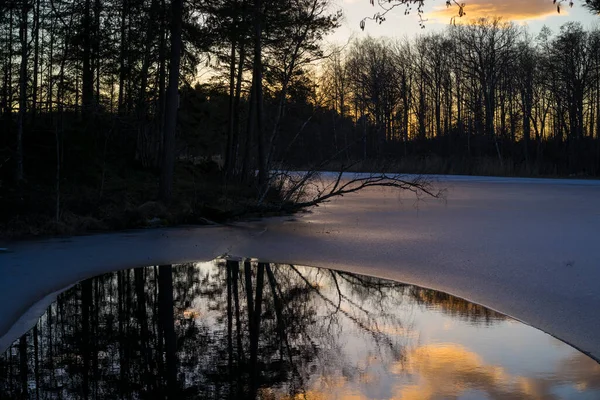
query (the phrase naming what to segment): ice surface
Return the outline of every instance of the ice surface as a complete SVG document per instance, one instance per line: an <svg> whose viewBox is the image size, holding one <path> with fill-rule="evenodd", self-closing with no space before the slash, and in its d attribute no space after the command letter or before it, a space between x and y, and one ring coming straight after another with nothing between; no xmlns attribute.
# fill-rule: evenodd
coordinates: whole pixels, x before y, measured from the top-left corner
<svg viewBox="0 0 600 400"><path fill-rule="evenodd" d="M265 261L302 264L346 270L383 277L444 291L484 305L533 325L566 341L600 359L600 253L600 181L459 177L440 177L437 185L449 188L446 201L427 199L416 202L413 195L388 189L372 189L337 199L306 214L227 226L149 230L61 239L0 244L11 252L0 253L0 335L4 335L26 311L43 298L79 280L105 272L130 267L210 259L223 254L259 258ZM19 329L11 329L10 336L16 335Z"/></svg>

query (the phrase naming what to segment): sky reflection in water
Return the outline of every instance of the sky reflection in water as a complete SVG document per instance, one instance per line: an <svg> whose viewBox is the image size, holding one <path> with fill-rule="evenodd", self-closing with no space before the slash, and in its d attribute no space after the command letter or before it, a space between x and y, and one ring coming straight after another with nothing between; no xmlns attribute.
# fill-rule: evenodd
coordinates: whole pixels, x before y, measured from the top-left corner
<svg viewBox="0 0 600 400"><path fill-rule="evenodd" d="M58 297L32 331L19 340L0 358L0 398L19 398L25 390L30 398L169 398L360 399L600 399L600 365L583 354L544 333L488 309L436 291L348 273L298 266L217 261L208 263L141 268L112 273L82 282Z"/></svg>

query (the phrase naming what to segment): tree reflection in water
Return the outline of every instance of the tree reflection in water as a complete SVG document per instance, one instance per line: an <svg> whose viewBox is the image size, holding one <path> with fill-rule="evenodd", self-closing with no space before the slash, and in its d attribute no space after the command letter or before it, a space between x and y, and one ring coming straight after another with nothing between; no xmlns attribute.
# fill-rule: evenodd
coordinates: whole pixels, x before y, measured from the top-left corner
<svg viewBox="0 0 600 400"><path fill-rule="evenodd" d="M414 313L423 305L486 327L504 319L502 315L460 299L430 290L344 272L285 265L224 260L210 263L147 267L115 272L84 281L59 296L33 329L0 357L0 398L75 398L168 399L319 398L319 393L332 393L349 382L367 385L375 379L379 389L387 385L374 375L383 368L400 377L415 369L409 354L423 356L424 348L418 349L420 333L413 328ZM598 373L585 372L596 379Z"/></svg>

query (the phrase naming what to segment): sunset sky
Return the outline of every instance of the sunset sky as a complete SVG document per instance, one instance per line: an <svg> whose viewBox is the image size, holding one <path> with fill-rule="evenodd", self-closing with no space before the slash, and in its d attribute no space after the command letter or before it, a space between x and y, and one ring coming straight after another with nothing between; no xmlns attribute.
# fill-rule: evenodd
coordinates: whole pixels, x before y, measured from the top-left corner
<svg viewBox="0 0 600 400"><path fill-rule="evenodd" d="M450 18L457 14L457 7L446 8L444 0L430 0L426 1L424 17L427 21L425 29L421 31L416 13L408 16L404 15L404 6L398 7L386 15L386 21L379 25L372 21L368 21L364 32L359 29L360 20L366 16L371 16L381 9L370 5L369 0L334 0L335 7L343 10L344 20L341 27L330 37L329 41L341 44L345 43L349 37L365 37L369 35L376 37L401 37L405 35L411 36L422 31L433 31L442 29L450 23ZM553 31L557 31L561 25L568 21L579 21L586 27L590 27L600 23L600 16L593 15L582 6L583 0L575 0L575 6L570 9L566 3L559 15L551 0L459 0L466 3L466 15L460 21L487 16L500 16L504 19L527 25L532 33L536 34L545 25L549 26Z"/></svg>

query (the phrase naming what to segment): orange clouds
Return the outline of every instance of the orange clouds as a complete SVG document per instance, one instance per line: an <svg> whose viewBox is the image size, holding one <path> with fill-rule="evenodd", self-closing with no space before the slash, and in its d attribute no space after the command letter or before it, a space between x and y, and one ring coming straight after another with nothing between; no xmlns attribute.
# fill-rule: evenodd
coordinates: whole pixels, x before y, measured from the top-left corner
<svg viewBox="0 0 600 400"><path fill-rule="evenodd" d="M556 7L551 0L481 0L460 0L458 1L466 3L465 9L466 15L462 18L473 19L487 17L501 17L506 21L523 21L535 19L542 19L550 16L554 16L558 15ZM458 14L458 6L454 6L447 8L444 6L439 6L429 15L440 22L446 22ZM562 7L561 13L567 13L568 8Z"/></svg>

